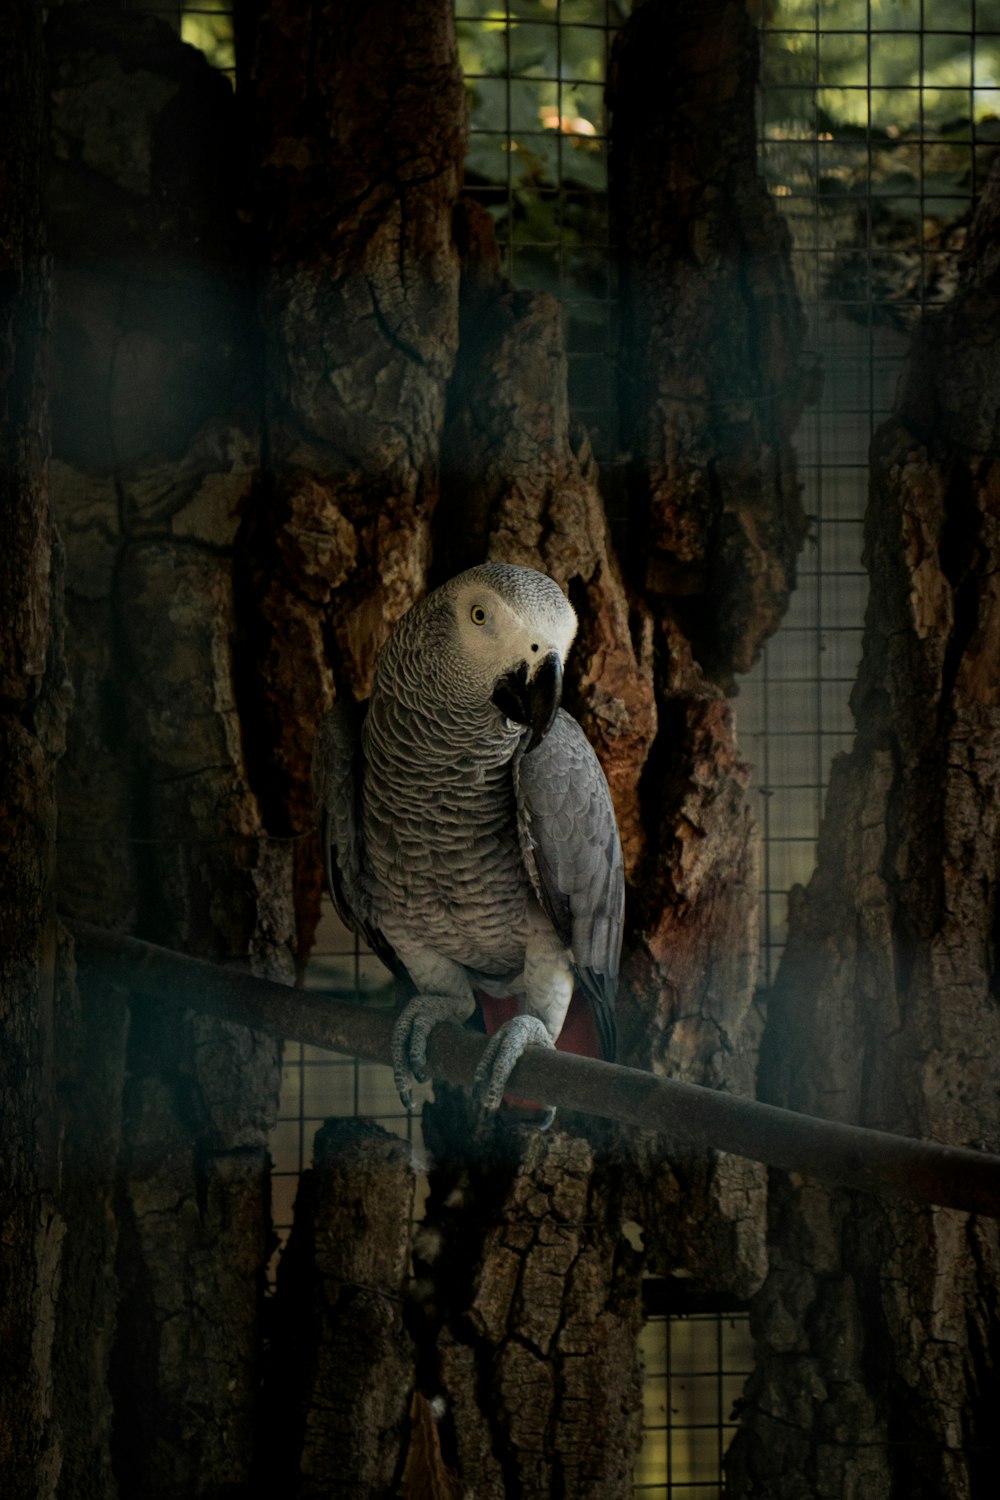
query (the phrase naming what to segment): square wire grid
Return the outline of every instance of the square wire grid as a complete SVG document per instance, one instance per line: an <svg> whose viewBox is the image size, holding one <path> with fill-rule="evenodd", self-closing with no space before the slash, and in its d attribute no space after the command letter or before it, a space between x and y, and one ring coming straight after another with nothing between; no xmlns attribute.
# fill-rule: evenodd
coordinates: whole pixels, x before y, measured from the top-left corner
<svg viewBox="0 0 1000 1500"><path fill-rule="evenodd" d="M831 757L854 742L848 698L859 663L867 584L861 556L870 435L890 409L914 318L951 295L964 226L1000 136L1000 0L780 0L762 9L759 162L791 232L793 265L808 319L808 348L824 367L824 392L799 429L797 447L810 533L787 619L743 683L736 707L742 746L755 768L750 793L763 834L762 984L770 984L784 947L788 887L811 876ZM610 476L618 457L613 385L617 338L613 246L607 213L607 163L603 84L611 36L631 7L612 0L456 0L457 34L471 99L467 187L493 214L507 274L519 285L553 292L565 307L571 403ZM745 1315L701 1314L688 1318L650 1318L642 1335L646 1364L646 1440L636 1480L636 1495L706 1500L722 1493L722 1453L732 1431L729 1411L751 1361ZM398 1104L389 1070L295 1045L286 1054L280 1120L273 1141L276 1222L286 1234L298 1175L307 1162L314 1128L331 1115L366 1114L412 1140L418 1127ZM124 0L123 7L156 12L231 74L231 0ZM305 983L371 985L378 960L362 954L328 908Z"/></svg>
<svg viewBox="0 0 1000 1500"><path fill-rule="evenodd" d="M614 361L617 337L614 270L607 210L607 124L603 90L612 36L630 7L608 0L456 0L456 26L460 56L470 100L470 132L464 191L482 201L494 218L505 273L519 287L547 291L560 299L565 315L570 398L574 416L587 427L597 458L610 463L617 457L617 417L614 393Z"/></svg>
<svg viewBox="0 0 1000 1500"><path fill-rule="evenodd" d="M805 414L796 442L810 533L799 566L799 582L785 621L740 689L735 711L742 747L755 768L750 793L763 835L761 981L764 988L773 980L787 937L787 889L810 878L832 758L854 742L849 696L859 665L868 582L861 558L870 436L889 413L914 324L921 310L947 300L954 288L956 259L971 208L1000 138L1000 3L990 0L778 0L761 21L760 166L791 232L793 265L808 320L808 348L823 368L823 390L817 406Z"/></svg>
<svg viewBox="0 0 1000 1500"><path fill-rule="evenodd" d="M723 1458L737 1426L734 1408L753 1363L748 1314L707 1312L683 1316L653 1315L647 1319L639 1339L645 1374L643 1389L643 1443L635 1475L635 1500L718 1500L724 1493Z"/></svg>
<svg viewBox="0 0 1000 1500"><path fill-rule="evenodd" d="M272 1174L272 1217L279 1244L274 1263L291 1230L295 1195L301 1173L311 1165L313 1140L318 1129L326 1119L365 1117L422 1149L420 1114L423 1102L432 1096L432 1085L414 1085L413 1094L415 1107L412 1113L402 1108L390 1067L296 1043L285 1043L278 1120L271 1138ZM354 935L342 924L328 896L324 901L314 948L305 969L304 989L353 989L361 1002L383 988L392 977L374 954L364 949ZM423 1198L418 1190L418 1209Z"/></svg>

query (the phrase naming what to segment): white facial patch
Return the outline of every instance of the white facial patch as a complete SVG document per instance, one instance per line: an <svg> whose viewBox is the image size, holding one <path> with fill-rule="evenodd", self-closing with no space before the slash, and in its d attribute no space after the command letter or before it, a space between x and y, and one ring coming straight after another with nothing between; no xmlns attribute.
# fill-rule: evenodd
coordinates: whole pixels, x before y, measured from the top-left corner
<svg viewBox="0 0 1000 1500"><path fill-rule="evenodd" d="M576 632L577 622L573 608L554 585L539 594L527 591L514 600L504 597L482 579L472 576L457 590L454 602L459 639L463 654L475 667L499 675L525 661L531 675L533 661L541 662L553 651L564 664Z"/></svg>

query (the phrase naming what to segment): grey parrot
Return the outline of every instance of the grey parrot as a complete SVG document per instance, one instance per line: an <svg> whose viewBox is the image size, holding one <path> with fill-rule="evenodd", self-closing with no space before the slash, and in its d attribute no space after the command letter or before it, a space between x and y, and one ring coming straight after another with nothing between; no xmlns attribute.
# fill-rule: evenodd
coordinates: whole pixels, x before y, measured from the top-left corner
<svg viewBox="0 0 1000 1500"><path fill-rule="evenodd" d="M479 1009L491 1035L474 1086L485 1109L498 1107L508 1078L526 1045L543 1045L615 1056L614 1008L623 922L624 886L621 849L609 790L597 757L576 721L559 707L564 663L576 630L576 615L556 583L536 570L487 563L466 571L428 594L399 621L379 655L367 704L340 701L320 724L312 768L329 888L341 918L416 992L400 1015L393 1036L393 1072L403 1103L410 1108L412 1079L424 1080L429 1033L440 1020L465 1022Z"/></svg>

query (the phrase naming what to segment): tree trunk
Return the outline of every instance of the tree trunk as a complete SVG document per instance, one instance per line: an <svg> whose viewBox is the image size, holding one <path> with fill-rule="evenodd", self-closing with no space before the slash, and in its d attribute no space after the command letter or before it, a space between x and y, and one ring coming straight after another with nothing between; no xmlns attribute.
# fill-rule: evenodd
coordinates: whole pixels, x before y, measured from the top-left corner
<svg viewBox="0 0 1000 1500"><path fill-rule="evenodd" d="M790 236L757 170L755 111L759 41L743 0L652 0L638 9L618 35L608 91L612 114L612 201L622 283L621 400L624 446L631 456L632 563L648 595L681 623L696 658L712 681L731 685L734 673L747 671L785 612L805 531L791 438L811 389L800 364L804 322L790 265Z"/></svg>
<svg viewBox="0 0 1000 1500"><path fill-rule="evenodd" d="M439 1098L424 1111L425 1135L436 1163L426 1217L414 1251L427 1313L426 1339L436 1338L436 1382L446 1401L444 1448L453 1457L467 1493L499 1500L510 1493L528 1497L565 1496L567 1500L622 1500L632 1494L632 1477L640 1442L642 1405L638 1334L641 1323L640 1259L623 1233L623 1183L606 1135L587 1139L582 1121L564 1120L550 1132L477 1119L465 1095L439 1089Z"/></svg>
<svg viewBox="0 0 1000 1500"><path fill-rule="evenodd" d="M1000 1130L995 1064L1000 1039L997 991L997 853L1000 813L1000 611L995 580L1000 559L1000 270L1000 177L993 173L976 214L954 302L928 319L916 338L894 413L874 437L865 555L872 581L863 659L853 701L858 730L854 751L834 765L816 875L792 903L789 943L770 1008L765 1079L769 1097L794 1107L939 1141L998 1149ZM971 1500L993 1492L1000 1349L998 1225L950 1210L909 1208L775 1175L770 1216L771 1273L754 1307L758 1365L731 1470L738 1494L783 1497L860 1495Z"/></svg>
<svg viewBox="0 0 1000 1500"><path fill-rule="evenodd" d="M268 465L246 532L245 628L255 666L248 710L259 722L263 751L255 768L274 828L299 832L314 827L309 769L315 726L338 692L367 697L376 655L393 624L425 590L430 553L429 524L438 493L438 446L458 333L458 260L450 232L465 146L465 109L451 6L440 0L313 0L304 5L261 0L246 42L256 145L255 217L264 277L261 310L266 339ZM309 951L320 894L318 845L302 844L296 877L302 953Z"/></svg>
<svg viewBox="0 0 1000 1500"><path fill-rule="evenodd" d="M288 1496L345 1498L391 1495L401 1474L414 1376L414 1348L402 1320L410 1263L415 1174L410 1147L377 1126L364 1121L329 1120L316 1135L313 1167L300 1178L292 1235L280 1262L271 1355L264 1390L267 1425L258 1445L265 1492Z"/></svg>
<svg viewBox="0 0 1000 1500"><path fill-rule="evenodd" d="M745 798L748 770L740 756L725 690L748 667L785 610L805 527L791 441L805 392L800 365L803 322L790 267L788 237L757 173L754 128L758 36L741 3L667 4L652 0L636 10L617 37L608 92L611 114L611 202L620 257L622 322L619 405L629 464L629 573L651 621L657 737L649 747L639 794L646 853L633 872L626 974L631 993L644 998L641 1056L673 1077L748 1094L754 1093L760 1022L754 999L757 968L759 838ZM746 1296L763 1276L764 1172L746 1161L681 1153L666 1164L656 1142L636 1142L635 1217L646 1226L652 1266L688 1269L708 1289Z"/></svg>
<svg viewBox="0 0 1000 1500"><path fill-rule="evenodd" d="M56 829L54 777L66 707L61 652L61 576L47 490L48 418L43 359L49 293L43 206L46 154L45 64L40 10L31 0L13 0L0 16L0 63L6 83L0 118L0 188L6 229L0 243L0 742L0 1094L3 1122L0 1144L0 1340L4 1355L0 1389L0 1491L15 1500L52 1495L60 1464L58 1425L54 1421L54 1316L65 1227L55 1203L57 1165L53 1055L56 951L53 877Z"/></svg>
<svg viewBox="0 0 1000 1500"><path fill-rule="evenodd" d="M256 366L232 188L234 103L228 84L158 20L64 7L52 15L54 182L52 224L58 295L53 377L54 495L69 547L69 659L78 699L60 782L62 902L70 913L276 977L290 976L293 932L289 849L268 841L245 768L234 680L234 541L258 456ZM115 1400L113 1443L116 1474L124 1494L204 1496L248 1482L260 1355L260 1306L270 1241L267 1135L276 1109L278 1046L241 1029L189 1015L180 1026L147 1010L130 1031L122 1101L125 1011L121 1005L101 1018L88 1013L75 1049L67 1048L66 1094L72 1123L74 1291L89 1274L97 1291L90 1364L81 1329L67 1328L66 1387L106 1374L115 1273L120 1307L109 1373ZM76 1494L107 1469L108 1419L102 1415L65 1493ZM96 1046L104 1070L89 1063Z"/></svg>
<svg viewBox="0 0 1000 1500"><path fill-rule="evenodd" d="M76 974L72 945L63 935L58 952L56 1057L61 1151L59 1205L66 1226L56 1319L55 1364L55 1406L60 1432L61 1461L56 1495L59 1500L115 1500L118 1490L110 1459L114 1413L109 1383L111 1353L118 1326L119 1285L115 1267L119 1241L115 1190L122 1139L122 1108L128 1036L128 996L87 969Z"/></svg>

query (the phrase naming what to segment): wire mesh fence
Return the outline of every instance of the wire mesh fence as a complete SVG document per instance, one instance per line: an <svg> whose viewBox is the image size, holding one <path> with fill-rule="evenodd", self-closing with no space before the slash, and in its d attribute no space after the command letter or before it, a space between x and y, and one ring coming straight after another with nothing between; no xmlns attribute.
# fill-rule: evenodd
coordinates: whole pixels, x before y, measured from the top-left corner
<svg viewBox="0 0 1000 1500"><path fill-rule="evenodd" d="M766 0L760 7L759 165L789 229L793 267L808 320L808 348L823 374L822 395L804 417L796 442L809 532L787 618L739 689L737 724L744 755L754 765L750 793L762 835L761 987L772 981L784 947L788 890L811 876L831 759L854 740L849 698L860 657L868 581L861 557L870 436L890 410L911 329L923 310L948 300L972 208L1000 142L1000 0ZM609 475L619 460L615 394L616 318L613 228L607 209L607 127L603 91L612 36L632 7L614 0L456 0L456 29L471 107L466 187L493 216L506 272L517 285L552 292L565 308L572 407ZM657 1312L645 1324L645 1441L636 1478L637 1496L708 1500L723 1493L722 1458L751 1352L745 1313L706 1310L686 1317ZM275 1216L280 1235L287 1235L297 1177L308 1161L314 1127L332 1115L364 1114L412 1140L417 1126L398 1103L388 1070L295 1046L285 1056L280 1119L273 1139ZM232 0L169 4L128 0L125 8L155 12L233 76ZM305 982L373 988L382 972L328 909Z"/></svg>
<svg viewBox="0 0 1000 1500"><path fill-rule="evenodd" d="M710 1310L685 1314L654 1312L647 1317L639 1339L644 1365L643 1443L635 1473L635 1500L717 1500L724 1493L723 1460L736 1427L736 1406L753 1363L747 1311Z"/></svg>
<svg viewBox="0 0 1000 1500"><path fill-rule="evenodd" d="M614 394L614 357L616 342L614 263L607 206L607 127L603 89L612 37L628 8L608 0L511 0L503 5L486 0L456 0L456 22L459 52L470 100L470 126L465 191L482 200L493 216L506 274L516 285L548 291L559 297L565 314L571 404L578 419L588 427L597 457L610 463L617 452L617 422Z"/></svg>
<svg viewBox="0 0 1000 1500"><path fill-rule="evenodd" d="M431 1085L413 1085L414 1112L405 1111L397 1094L391 1068L296 1043L285 1045L278 1121L271 1138L272 1172L272 1216L278 1244L272 1263L272 1274L292 1226L294 1201L301 1172L311 1165L313 1140L318 1129L326 1119L363 1117L420 1146L420 1106L433 1094ZM304 979L306 989L354 989L359 999L372 1003L372 992L384 987L389 974L375 955L363 949L356 936L345 927L327 897Z"/></svg>
<svg viewBox="0 0 1000 1500"><path fill-rule="evenodd" d="M854 740L849 697L859 663L868 583L861 557L870 436L890 411L911 328L923 309L947 300L955 284L957 258L977 195L1000 140L1000 5L962 0L781 0L762 9L759 108L760 167L790 230L794 271L809 323L808 344L824 375L821 397L804 418L796 443L810 530L788 616L739 692L737 720L743 751L756 768L750 791L763 835L763 885L761 895L761 979L765 988L775 974L785 942L789 887L810 877L831 760Z"/></svg>

